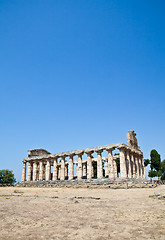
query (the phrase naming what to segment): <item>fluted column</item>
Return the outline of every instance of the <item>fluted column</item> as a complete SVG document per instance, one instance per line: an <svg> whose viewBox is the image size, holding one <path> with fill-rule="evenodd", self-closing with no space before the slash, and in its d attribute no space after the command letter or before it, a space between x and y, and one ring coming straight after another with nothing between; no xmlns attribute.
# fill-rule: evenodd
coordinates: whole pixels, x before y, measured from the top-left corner
<svg viewBox="0 0 165 240"><path fill-rule="evenodd" d="M68 166L69 165L65 164L65 178L68 177Z"/></svg>
<svg viewBox="0 0 165 240"><path fill-rule="evenodd" d="M114 170L113 157L112 153L113 149L109 149L107 150L108 152L108 171L109 173L108 174L110 179L113 179L115 175L114 174Z"/></svg>
<svg viewBox="0 0 165 240"><path fill-rule="evenodd" d="M39 178L39 161L37 164L37 175L36 179L38 182Z"/></svg>
<svg viewBox="0 0 165 240"><path fill-rule="evenodd" d="M102 177L103 179L103 173L102 158L102 154L101 156L102 150L98 151L97 152L97 178L101 179Z"/></svg>
<svg viewBox="0 0 165 240"><path fill-rule="evenodd" d="M94 176L94 161L92 161L92 179Z"/></svg>
<svg viewBox="0 0 165 240"><path fill-rule="evenodd" d="M37 162L34 162L33 173L33 181L36 181L37 179Z"/></svg>
<svg viewBox="0 0 165 240"><path fill-rule="evenodd" d="M71 155L69 161L69 180L72 180L74 177L74 169L73 166L74 168L73 163L73 155Z"/></svg>
<svg viewBox="0 0 165 240"><path fill-rule="evenodd" d="M146 179L146 174L144 162L143 155L142 157L142 177Z"/></svg>
<svg viewBox="0 0 165 240"><path fill-rule="evenodd" d="M130 153L131 152L127 151L127 166L128 168L127 173L129 178L132 178L131 167L131 160Z"/></svg>
<svg viewBox="0 0 165 240"><path fill-rule="evenodd" d="M26 162L23 162L22 176L21 181L23 181L21 182L26 181Z"/></svg>
<svg viewBox="0 0 165 240"><path fill-rule="evenodd" d="M125 150L122 148L120 148L120 178L126 178L127 177L126 168L126 163L125 154Z"/></svg>
<svg viewBox="0 0 165 240"><path fill-rule="evenodd" d="M46 178L46 165L47 164L43 163L43 180L47 179Z"/></svg>
<svg viewBox="0 0 165 240"><path fill-rule="evenodd" d="M58 169L58 179L61 179L61 164Z"/></svg>
<svg viewBox="0 0 165 240"><path fill-rule="evenodd" d="M140 158L139 153L137 157L138 165L138 170L137 168L138 175L137 175L139 179L140 177Z"/></svg>
<svg viewBox="0 0 165 240"><path fill-rule="evenodd" d="M139 157L139 177L142 178L142 158L140 154Z"/></svg>
<svg viewBox="0 0 165 240"><path fill-rule="evenodd" d="M42 181L44 177L43 178L44 172L43 165L43 161L41 160L39 164L39 180Z"/></svg>
<svg viewBox="0 0 165 240"><path fill-rule="evenodd" d="M133 174L133 178L137 177L136 176L135 162L135 159L134 154L133 152L131 156L132 164L132 168Z"/></svg>
<svg viewBox="0 0 165 240"><path fill-rule="evenodd" d="M51 169L50 160L47 160L47 164L46 173L46 181L49 181L51 178Z"/></svg>
<svg viewBox="0 0 165 240"><path fill-rule="evenodd" d="M104 164L105 163L104 165L105 169L105 177L108 177L109 175L108 163L109 162L105 160Z"/></svg>
<svg viewBox="0 0 165 240"><path fill-rule="evenodd" d="M136 175L135 173L136 178L139 178L139 161L137 153L135 156L135 160L136 170Z"/></svg>
<svg viewBox="0 0 165 240"><path fill-rule="evenodd" d="M133 178L133 162L132 157L133 159L132 154L132 152L130 150L130 168L131 174L131 178Z"/></svg>
<svg viewBox="0 0 165 240"><path fill-rule="evenodd" d="M57 180L57 158L55 158L53 162L53 181Z"/></svg>
<svg viewBox="0 0 165 240"><path fill-rule="evenodd" d="M61 160L61 176L60 180L65 180L65 157L63 156Z"/></svg>
<svg viewBox="0 0 165 240"><path fill-rule="evenodd" d="M27 179L27 181L31 181L31 177L32 167L32 163L30 162L29 161L28 166Z"/></svg>
<svg viewBox="0 0 165 240"><path fill-rule="evenodd" d="M87 155L87 179L91 179L92 177L92 168L93 168L92 164L92 160L91 156L92 152L88 152Z"/></svg>
<svg viewBox="0 0 165 240"><path fill-rule="evenodd" d="M77 179L80 180L81 180L83 175L82 174L82 154L79 154L78 157L78 164L77 171L78 169L77 174Z"/></svg>
<svg viewBox="0 0 165 240"><path fill-rule="evenodd" d="M87 168L86 163L87 162L83 163L82 168L83 166L83 177L86 177L87 173Z"/></svg>

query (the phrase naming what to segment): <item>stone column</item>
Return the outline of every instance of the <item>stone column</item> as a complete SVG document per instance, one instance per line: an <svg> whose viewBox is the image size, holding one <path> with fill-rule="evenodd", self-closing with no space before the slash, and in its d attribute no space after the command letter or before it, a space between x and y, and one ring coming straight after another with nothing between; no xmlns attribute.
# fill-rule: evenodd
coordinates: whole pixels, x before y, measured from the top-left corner
<svg viewBox="0 0 165 240"><path fill-rule="evenodd" d="M139 161L137 153L135 156L135 160L136 170L136 175L135 173L136 178L139 178Z"/></svg>
<svg viewBox="0 0 165 240"><path fill-rule="evenodd" d="M113 157L112 153L113 149L109 149L107 150L108 152L108 171L109 173L108 174L110 179L113 179L114 177L114 170Z"/></svg>
<svg viewBox="0 0 165 240"><path fill-rule="evenodd" d="M145 180L146 179L146 175L144 162L143 155L142 158L142 176Z"/></svg>
<svg viewBox="0 0 165 240"><path fill-rule="evenodd" d="M127 151L127 163L128 171L127 169L128 177L128 178L132 178L131 167L131 160L130 153L131 152Z"/></svg>
<svg viewBox="0 0 165 240"><path fill-rule="evenodd" d="M56 181L57 179L57 158L55 158L53 162L53 181Z"/></svg>
<svg viewBox="0 0 165 240"><path fill-rule="evenodd" d="M74 177L74 169L73 166L74 168L73 163L73 156L75 155L70 155L69 164L69 180L72 180Z"/></svg>
<svg viewBox="0 0 165 240"><path fill-rule="evenodd" d="M140 178L140 158L139 153L137 158L138 160L138 178Z"/></svg>
<svg viewBox="0 0 165 240"><path fill-rule="evenodd" d="M125 152L123 148L120 148L120 178L126 178L127 177L126 166Z"/></svg>
<svg viewBox="0 0 165 240"><path fill-rule="evenodd" d="M78 157L78 161L77 174L77 179L80 180L82 179L82 154L79 154Z"/></svg>
<svg viewBox="0 0 165 240"><path fill-rule="evenodd" d="M37 162L34 162L33 175L33 181L36 181L37 179Z"/></svg>
<svg viewBox="0 0 165 240"><path fill-rule="evenodd" d="M59 166L58 175L58 179L61 179L61 165Z"/></svg>
<svg viewBox="0 0 165 240"><path fill-rule="evenodd" d="M68 166L65 162L65 178L68 177Z"/></svg>
<svg viewBox="0 0 165 240"><path fill-rule="evenodd" d="M92 179L94 176L94 161L92 159Z"/></svg>
<svg viewBox="0 0 165 240"><path fill-rule="evenodd" d="M91 179L92 177L92 168L93 168L92 164L92 160L91 156L92 152L88 152L87 155L87 179Z"/></svg>
<svg viewBox="0 0 165 240"><path fill-rule="evenodd" d="M31 181L31 177L32 167L32 163L30 162L29 161L28 166L27 179L27 181Z"/></svg>
<svg viewBox="0 0 165 240"><path fill-rule="evenodd" d="M61 160L61 176L60 180L65 180L65 156L63 156Z"/></svg>
<svg viewBox="0 0 165 240"><path fill-rule="evenodd" d="M45 167L46 169L46 164L44 162L43 165L43 180L47 179L46 178L46 170Z"/></svg>
<svg viewBox="0 0 165 240"><path fill-rule="evenodd" d="M83 170L83 177L86 177L87 173L86 161L85 164L84 162L82 166Z"/></svg>
<svg viewBox="0 0 165 240"><path fill-rule="evenodd" d="M131 156L132 164L133 174L133 178L137 177L136 176L135 162L135 159L134 154L133 152Z"/></svg>
<svg viewBox="0 0 165 240"><path fill-rule="evenodd" d="M140 154L139 157L139 177L142 178L142 158Z"/></svg>
<svg viewBox="0 0 165 240"><path fill-rule="evenodd" d="M46 173L46 181L50 181L51 177L51 169L50 160L47 160L47 164Z"/></svg>
<svg viewBox="0 0 165 240"><path fill-rule="evenodd" d="M105 166L105 177L108 177L109 176L109 172L108 169L109 171L108 166L108 161L106 160L103 162L105 163L104 168Z"/></svg>
<svg viewBox="0 0 165 240"><path fill-rule="evenodd" d="M21 182L26 181L26 162L23 162L22 176L21 181L23 181Z"/></svg>
<svg viewBox="0 0 165 240"><path fill-rule="evenodd" d="M114 176L114 178L118 178L117 165L117 163L115 159L114 158L113 162Z"/></svg>
<svg viewBox="0 0 165 240"><path fill-rule="evenodd" d="M101 150L99 151L97 151L97 178L102 179L103 177L103 170L102 161L102 157L101 153L104 151Z"/></svg>
<svg viewBox="0 0 165 240"><path fill-rule="evenodd" d="M131 151L129 152L130 156L130 168L131 174L131 178L133 178L133 167L132 156L132 152Z"/></svg>
<svg viewBox="0 0 165 240"><path fill-rule="evenodd" d="M43 161L41 160L39 164L39 180L42 181L43 181L44 170L43 167Z"/></svg>
<svg viewBox="0 0 165 240"><path fill-rule="evenodd" d="M39 179L39 161L37 164L37 177L36 178L38 182Z"/></svg>

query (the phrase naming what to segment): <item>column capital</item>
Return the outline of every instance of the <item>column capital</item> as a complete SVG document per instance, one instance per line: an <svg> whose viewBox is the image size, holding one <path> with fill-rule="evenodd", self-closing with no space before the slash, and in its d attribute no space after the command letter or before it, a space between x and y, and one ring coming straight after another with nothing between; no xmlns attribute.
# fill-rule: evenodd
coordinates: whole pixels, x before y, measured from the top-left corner
<svg viewBox="0 0 165 240"><path fill-rule="evenodd" d="M117 149L119 149L121 151L127 151L127 148L124 146L120 146L122 147L117 147Z"/></svg>
<svg viewBox="0 0 165 240"><path fill-rule="evenodd" d="M116 148L106 148L105 150L109 152L114 150Z"/></svg>
<svg viewBox="0 0 165 240"><path fill-rule="evenodd" d="M94 151L86 151L84 152L88 155L89 154L90 155L94 153Z"/></svg>
<svg viewBox="0 0 165 240"><path fill-rule="evenodd" d="M138 154L140 155L138 156L143 157L143 153L142 152Z"/></svg>
<svg viewBox="0 0 165 240"><path fill-rule="evenodd" d="M139 155L136 151L134 154L135 157L139 157Z"/></svg>
<svg viewBox="0 0 165 240"><path fill-rule="evenodd" d="M103 149L98 150L96 152L97 154L101 154L103 151Z"/></svg>
<svg viewBox="0 0 165 240"><path fill-rule="evenodd" d="M83 155L83 153L78 153L77 155L78 157Z"/></svg>
<svg viewBox="0 0 165 240"><path fill-rule="evenodd" d="M77 150L75 153L75 155L83 155L84 153L84 151L82 150Z"/></svg>
<svg viewBox="0 0 165 240"><path fill-rule="evenodd" d="M132 155L135 155L135 151L131 149L130 152Z"/></svg>
<svg viewBox="0 0 165 240"><path fill-rule="evenodd" d="M127 149L124 151L131 153L133 151L129 148L125 148Z"/></svg>

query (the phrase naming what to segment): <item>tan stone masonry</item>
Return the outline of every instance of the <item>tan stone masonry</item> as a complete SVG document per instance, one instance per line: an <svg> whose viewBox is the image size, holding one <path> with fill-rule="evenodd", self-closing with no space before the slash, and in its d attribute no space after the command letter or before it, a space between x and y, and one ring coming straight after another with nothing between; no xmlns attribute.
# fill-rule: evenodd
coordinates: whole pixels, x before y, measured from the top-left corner
<svg viewBox="0 0 165 240"><path fill-rule="evenodd" d="M127 140L128 144L120 143L85 149L52 154L47 151L43 149L38 149L30 150L28 157L23 160L22 178L22 182L27 181L40 181L47 180L45 181L70 180L77 178L79 181L83 178L91 179L94 177L100 179L104 177L111 179L115 179L119 177L123 179L128 178L146 178L144 165L143 154L137 144L136 133L133 131L129 131L127 134ZM120 163L120 173L118 176L117 169L117 159ZM114 155L113 153L116 149L119 151L119 155ZM102 157L103 151L107 153L107 157ZM83 154L87 154L87 159L83 159ZM93 153L97 154L97 158L93 158ZM94 171L97 172L97 176L94 176ZM97 165L96 169L94 170L94 164ZM79 160L73 160L75 156ZM76 165L76 172L74 165Z"/></svg>

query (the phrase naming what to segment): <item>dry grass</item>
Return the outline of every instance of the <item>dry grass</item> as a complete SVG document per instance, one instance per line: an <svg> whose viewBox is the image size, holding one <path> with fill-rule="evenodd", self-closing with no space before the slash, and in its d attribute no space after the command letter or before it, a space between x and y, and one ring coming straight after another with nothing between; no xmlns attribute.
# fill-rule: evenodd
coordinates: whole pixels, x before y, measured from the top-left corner
<svg viewBox="0 0 165 240"><path fill-rule="evenodd" d="M149 195L158 194L165 195L165 186L159 186L158 188L138 189L92 189L54 188L24 188L8 187L0 188L0 239L44 239L66 240L81 239L85 240L92 239L99 240L112 239L154 239L165 240L165 201L160 199L148 197Z"/></svg>

